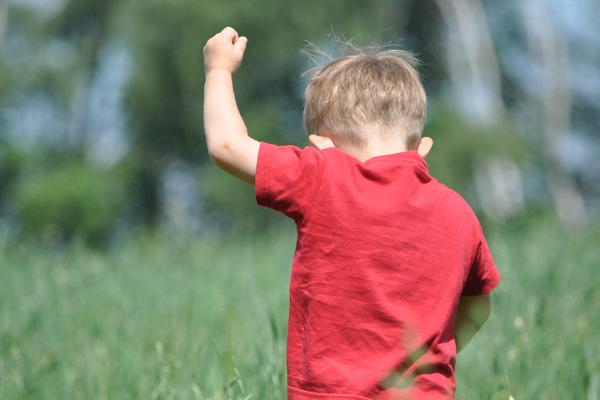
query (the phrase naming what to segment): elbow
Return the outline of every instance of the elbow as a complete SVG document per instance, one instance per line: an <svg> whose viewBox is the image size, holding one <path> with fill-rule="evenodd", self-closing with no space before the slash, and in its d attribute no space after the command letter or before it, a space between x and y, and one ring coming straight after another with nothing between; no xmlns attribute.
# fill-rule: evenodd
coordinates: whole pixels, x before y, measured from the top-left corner
<svg viewBox="0 0 600 400"><path fill-rule="evenodd" d="M209 144L208 149L209 155L214 164L221 168L225 166L230 158L231 150L229 145L225 141L217 144Z"/></svg>
<svg viewBox="0 0 600 400"><path fill-rule="evenodd" d="M233 163L235 164L238 159L240 154L243 150L245 140L249 138L245 128L232 129L215 131L211 130L206 132L207 146L208 152L211 159L215 164L221 168L225 165Z"/></svg>

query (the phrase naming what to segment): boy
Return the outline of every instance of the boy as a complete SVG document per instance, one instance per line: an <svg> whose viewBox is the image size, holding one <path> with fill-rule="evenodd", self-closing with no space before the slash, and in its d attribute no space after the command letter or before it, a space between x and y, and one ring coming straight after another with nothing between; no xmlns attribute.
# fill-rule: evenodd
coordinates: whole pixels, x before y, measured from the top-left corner
<svg viewBox="0 0 600 400"><path fill-rule="evenodd" d="M408 53L393 50L372 55L360 53L334 60L314 75L307 87L304 120L312 147L276 146L258 142L249 137L234 98L232 76L240 66L248 40L229 27L209 40L204 49L206 77L204 115L206 138L210 156L217 165L234 176L254 186L258 204L278 210L296 222L298 239L291 273L287 356L288 372L288 400L409 399L453 399L455 395L455 353L464 347L490 315L490 293L500 279L476 217L461 197L430 177L424 160L432 146L432 139L421 136L426 114L426 96L413 66L416 60Z"/></svg>

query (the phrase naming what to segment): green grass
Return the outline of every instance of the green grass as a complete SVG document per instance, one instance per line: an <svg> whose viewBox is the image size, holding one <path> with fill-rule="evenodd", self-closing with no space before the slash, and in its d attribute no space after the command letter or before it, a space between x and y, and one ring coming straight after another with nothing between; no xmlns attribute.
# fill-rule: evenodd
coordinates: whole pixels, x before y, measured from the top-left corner
<svg viewBox="0 0 600 400"><path fill-rule="evenodd" d="M178 242L174 240L141 240L124 244L108 253L99 253L77 246L59 251L25 245L0 247L0 399L281 399L285 398L285 337L287 317L289 271L294 245L294 231L288 230L230 239ZM516 227L492 227L485 232L504 280L494 292L492 318L470 345L459 356L457 366L458 398L463 400L498 399L600 399L600 229L575 237L564 234L552 220L544 219Z"/></svg>
<svg viewBox="0 0 600 400"><path fill-rule="evenodd" d="M557 223L549 219L529 222L527 226L501 229L497 227L486 232L492 252L502 275L502 283L493 293L493 315L477 338L459 356L457 364L457 382L459 399L508 399L510 395L517 399L569 399L600 400L600 293L600 231L597 227L584 235L568 235L561 231Z"/></svg>

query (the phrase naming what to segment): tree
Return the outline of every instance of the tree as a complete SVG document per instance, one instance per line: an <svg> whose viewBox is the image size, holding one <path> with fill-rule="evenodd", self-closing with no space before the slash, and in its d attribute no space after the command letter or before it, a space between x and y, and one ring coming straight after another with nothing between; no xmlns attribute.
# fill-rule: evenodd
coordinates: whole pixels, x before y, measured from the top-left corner
<svg viewBox="0 0 600 400"><path fill-rule="evenodd" d="M515 141L510 136L510 123L501 90L502 74L483 3L479 0L436 0L449 31L447 38L447 51L448 69L458 106L458 110L466 124L474 128L469 131L482 131L484 136L488 136L485 141ZM523 210L523 201L521 176L518 166L505 154L488 152L486 157L480 155L482 150L475 147L470 155L464 155L469 158L481 206L487 217L501 222ZM471 140L482 139L479 135Z"/></svg>
<svg viewBox="0 0 600 400"><path fill-rule="evenodd" d="M539 93L529 93L532 101L541 104L542 135L542 153L548 181L548 185L559 217L564 226L574 231L580 231L585 228L587 222L585 202L573 178L564 168L560 151L560 144L568 141L570 131L571 111L571 92L568 82L568 77L566 73L569 69L568 45L564 34L556 24L550 13L548 4L546 0L539 0L534 10L532 4L521 4L519 8L523 19L523 25L527 34L527 40L530 57L533 63L542 67L542 83L543 91ZM533 25L529 22L534 16L537 23Z"/></svg>

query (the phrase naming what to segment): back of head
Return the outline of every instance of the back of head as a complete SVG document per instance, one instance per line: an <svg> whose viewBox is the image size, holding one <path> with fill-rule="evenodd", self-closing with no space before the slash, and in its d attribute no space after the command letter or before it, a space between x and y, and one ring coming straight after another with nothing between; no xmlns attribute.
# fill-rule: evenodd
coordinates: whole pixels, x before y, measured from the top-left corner
<svg viewBox="0 0 600 400"><path fill-rule="evenodd" d="M373 141L387 143L403 141L408 149L414 149L421 135L426 117L427 102L425 93L415 68L419 62L411 53L401 50L380 50L371 48L363 50L347 44L350 53L330 62L321 68L315 68L307 73L313 75L309 82L305 94L304 122L307 134L320 134L327 131L337 143L344 143L362 147Z"/></svg>

